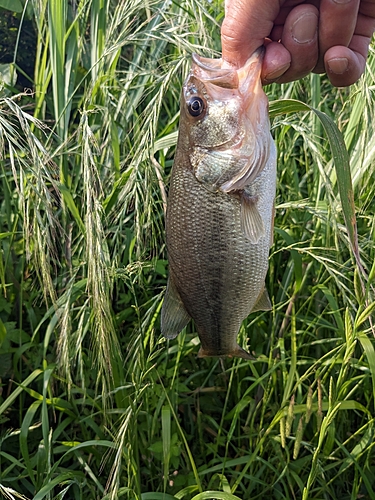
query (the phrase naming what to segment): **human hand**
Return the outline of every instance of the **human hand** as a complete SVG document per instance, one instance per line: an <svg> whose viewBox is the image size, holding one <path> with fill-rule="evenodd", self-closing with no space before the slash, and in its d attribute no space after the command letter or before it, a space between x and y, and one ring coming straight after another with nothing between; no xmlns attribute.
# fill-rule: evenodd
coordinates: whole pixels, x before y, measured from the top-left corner
<svg viewBox="0 0 375 500"><path fill-rule="evenodd" d="M242 66L254 51L264 43L266 50L263 63L262 78L264 84L275 82L284 83L298 79L312 72L319 73L326 72L332 84L336 86L347 86L357 81L364 71L370 41L375 29L375 0L311 0L314 5L303 0L225 0L225 18L221 29L222 43L222 54L224 62L229 65Z"/></svg>

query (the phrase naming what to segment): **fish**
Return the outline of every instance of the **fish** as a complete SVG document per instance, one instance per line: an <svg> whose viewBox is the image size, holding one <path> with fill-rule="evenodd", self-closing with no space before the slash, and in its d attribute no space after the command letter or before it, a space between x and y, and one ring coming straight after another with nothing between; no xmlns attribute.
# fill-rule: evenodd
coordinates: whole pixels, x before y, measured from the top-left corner
<svg viewBox="0 0 375 500"><path fill-rule="evenodd" d="M193 319L201 344L198 357L235 357L255 359L237 343L238 332L244 319L253 311L270 310L272 306L265 285L270 249L273 239L274 203L276 187L276 149L270 130L268 111L268 100L261 83L261 72L263 49L258 49L241 68L227 68L221 59L210 59L193 54L191 69L183 85L181 94L179 132L175 157L171 174L166 217L166 243L169 265L169 274L161 314L161 331L164 337L172 340Z"/></svg>

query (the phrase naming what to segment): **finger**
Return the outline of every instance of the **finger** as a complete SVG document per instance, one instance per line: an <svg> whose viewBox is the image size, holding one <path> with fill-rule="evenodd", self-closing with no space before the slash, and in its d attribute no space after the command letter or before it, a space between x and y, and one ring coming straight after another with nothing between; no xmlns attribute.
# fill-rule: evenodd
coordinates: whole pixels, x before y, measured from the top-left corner
<svg viewBox="0 0 375 500"><path fill-rule="evenodd" d="M334 86L347 86L356 82L364 71L370 42L375 29L375 1L370 1L360 3L358 18L353 35L348 48L340 46L335 46L328 49L324 57L324 63L328 76Z"/></svg>
<svg viewBox="0 0 375 500"><path fill-rule="evenodd" d="M288 50L280 43L271 42L266 44L266 49L263 61L261 78L264 85L271 83L275 81L285 73L289 68L291 64L291 56Z"/></svg>
<svg viewBox="0 0 375 500"><path fill-rule="evenodd" d="M289 69L282 74L277 80L280 84L298 79L310 73L317 63L318 55L318 35L317 31L318 25L318 12L317 8L309 4L303 4L292 9L285 22L284 28L281 39L282 44L291 56L291 63Z"/></svg>
<svg viewBox="0 0 375 500"><path fill-rule="evenodd" d="M348 47L353 36L356 25L359 6L359 0L322 0L320 8L319 31L319 59L314 72L325 72L324 63L325 55L328 49L335 46L344 46Z"/></svg>
<svg viewBox="0 0 375 500"><path fill-rule="evenodd" d="M221 29L222 51L222 56L224 61L232 65L239 67L243 66L254 51L264 43L264 38L268 36L271 31L273 26L273 22L277 15L280 4L279 0L270 0L260 3L256 0L227 0L225 12L226 14Z"/></svg>
<svg viewBox="0 0 375 500"><path fill-rule="evenodd" d="M366 62L366 59L361 54L343 46L335 46L328 50L325 55L324 62L327 69L327 74L332 84L337 87L343 87L348 86L356 82L360 77L364 71Z"/></svg>
<svg viewBox="0 0 375 500"><path fill-rule="evenodd" d="M374 18L375 16L375 0L368 0L366 1L362 1L360 2L359 13L363 16L369 18Z"/></svg>

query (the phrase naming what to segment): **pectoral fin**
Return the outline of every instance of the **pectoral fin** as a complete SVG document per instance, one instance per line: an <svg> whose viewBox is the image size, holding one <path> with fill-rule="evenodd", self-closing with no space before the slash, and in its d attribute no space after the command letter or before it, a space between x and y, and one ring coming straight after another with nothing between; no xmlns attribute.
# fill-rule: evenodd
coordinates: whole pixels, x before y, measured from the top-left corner
<svg viewBox="0 0 375 500"><path fill-rule="evenodd" d="M171 339L175 338L191 319L185 308L178 292L170 276L168 280L166 292L161 312L161 332L164 337Z"/></svg>
<svg viewBox="0 0 375 500"><path fill-rule="evenodd" d="M251 312L262 311L267 311L272 309L272 306L267 290L264 288L262 292L259 296L257 301L251 311Z"/></svg>
<svg viewBox="0 0 375 500"><path fill-rule="evenodd" d="M257 208L257 197L251 197L244 192L241 196L241 213L240 211L241 227L242 231L247 239L249 239L251 243L256 244L259 240L265 234L265 230L262 218L261 217Z"/></svg>

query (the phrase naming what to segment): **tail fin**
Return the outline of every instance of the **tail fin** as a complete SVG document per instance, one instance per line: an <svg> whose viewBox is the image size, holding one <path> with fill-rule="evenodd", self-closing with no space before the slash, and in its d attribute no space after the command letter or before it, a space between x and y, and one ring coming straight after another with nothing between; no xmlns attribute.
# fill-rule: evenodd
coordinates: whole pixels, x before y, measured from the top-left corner
<svg viewBox="0 0 375 500"><path fill-rule="evenodd" d="M205 349L201 347L198 353L198 358L211 357L239 357L248 360L253 360L257 359L255 358L237 344L235 349L233 351L227 352L221 352L219 353Z"/></svg>

